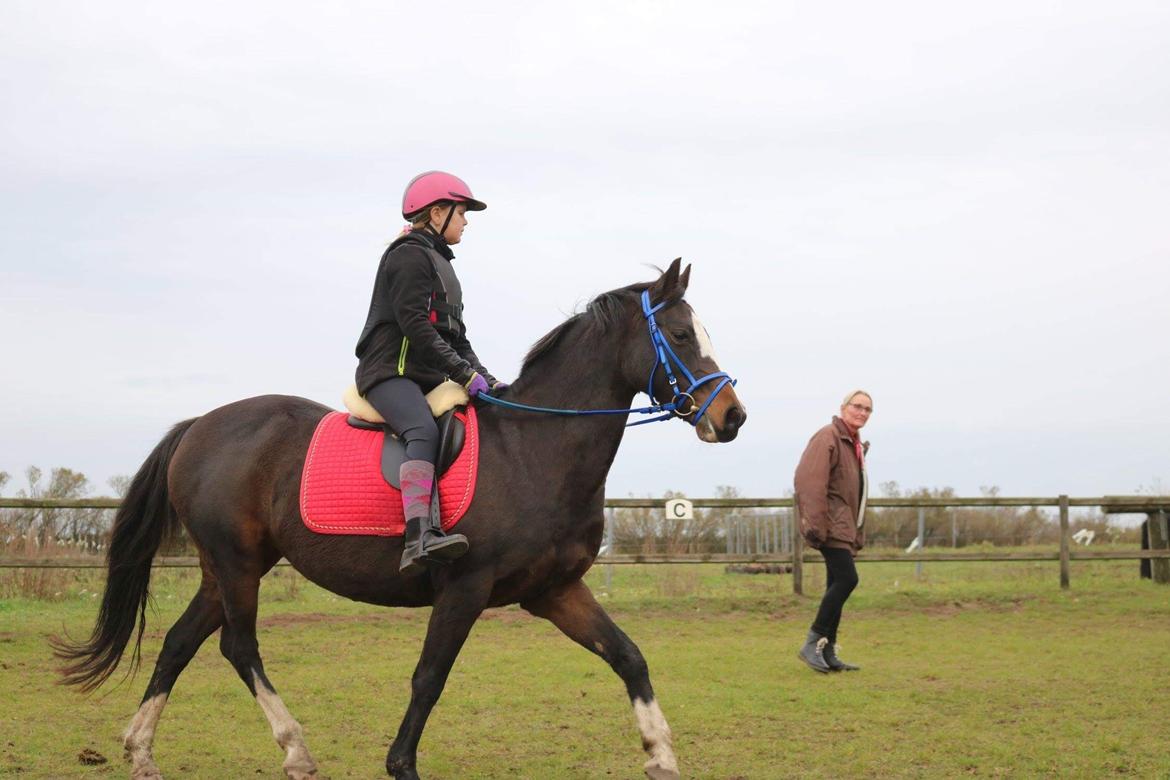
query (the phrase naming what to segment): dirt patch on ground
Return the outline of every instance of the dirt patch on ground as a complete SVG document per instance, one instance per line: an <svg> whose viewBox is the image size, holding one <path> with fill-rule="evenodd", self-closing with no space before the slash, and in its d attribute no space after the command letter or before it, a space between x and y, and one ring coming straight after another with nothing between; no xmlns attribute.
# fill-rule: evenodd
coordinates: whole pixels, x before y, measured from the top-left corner
<svg viewBox="0 0 1170 780"><path fill-rule="evenodd" d="M392 622L410 622L418 620L418 616L408 612L388 610L384 613L374 614L340 615L324 613L284 613L265 617L257 622L257 628L283 627L312 624L382 625Z"/></svg>
<svg viewBox="0 0 1170 780"><path fill-rule="evenodd" d="M78 762L83 765L90 766L105 764L108 760L104 755L90 748L84 748L78 755Z"/></svg>
<svg viewBox="0 0 1170 780"><path fill-rule="evenodd" d="M1017 612L1023 609L1025 601L1021 599L1003 601L978 599L971 601L956 601L923 605L917 611L932 616L951 616L970 611L976 611L996 613L1004 613Z"/></svg>
<svg viewBox="0 0 1170 780"><path fill-rule="evenodd" d="M519 608L513 607L502 607L488 609L483 612L480 617L480 621L487 621L498 622L509 625L528 621L537 620L531 614Z"/></svg>

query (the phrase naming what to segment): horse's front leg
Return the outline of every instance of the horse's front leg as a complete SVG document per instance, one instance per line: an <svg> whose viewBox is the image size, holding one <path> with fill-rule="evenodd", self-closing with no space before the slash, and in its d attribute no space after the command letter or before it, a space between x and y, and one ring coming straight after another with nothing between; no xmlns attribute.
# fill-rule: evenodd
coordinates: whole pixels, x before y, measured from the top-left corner
<svg viewBox="0 0 1170 780"><path fill-rule="evenodd" d="M438 589L421 655L413 675L411 700L396 737L389 750L386 761L387 772L398 780L417 780L416 759L417 748L429 714L441 695L451 668L471 629L487 602L491 589L491 577L465 578L445 580Z"/></svg>
<svg viewBox="0 0 1170 780"><path fill-rule="evenodd" d="M644 766L647 776L654 780L677 780L679 776L670 729L655 698L649 678L648 667L638 647L612 621L583 582L577 581L550 591L535 600L523 602L521 606L536 616L548 619L570 638L607 661L624 682L634 709L644 748L650 757Z"/></svg>

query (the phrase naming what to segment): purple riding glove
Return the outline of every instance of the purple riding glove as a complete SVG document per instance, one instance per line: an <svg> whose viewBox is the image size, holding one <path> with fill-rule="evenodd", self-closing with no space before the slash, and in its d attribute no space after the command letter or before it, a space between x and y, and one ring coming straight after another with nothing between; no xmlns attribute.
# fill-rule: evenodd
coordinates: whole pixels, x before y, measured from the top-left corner
<svg viewBox="0 0 1170 780"><path fill-rule="evenodd" d="M501 381L497 381L491 386L491 390L496 393L501 392L507 389L510 385L510 383Z"/></svg>
<svg viewBox="0 0 1170 780"><path fill-rule="evenodd" d="M477 371L465 386L469 396L475 398L479 393L488 391L489 389L487 382Z"/></svg>

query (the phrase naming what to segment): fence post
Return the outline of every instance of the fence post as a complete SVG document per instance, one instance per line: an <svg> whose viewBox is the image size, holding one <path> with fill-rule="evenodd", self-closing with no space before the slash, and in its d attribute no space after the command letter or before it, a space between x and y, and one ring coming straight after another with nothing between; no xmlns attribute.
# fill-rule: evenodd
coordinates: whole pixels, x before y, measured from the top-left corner
<svg viewBox="0 0 1170 780"><path fill-rule="evenodd" d="M917 536L918 546L917 550L920 554L925 546L925 509L919 506L918 513L918 525ZM923 564L920 559L916 565L916 578L921 578L923 569Z"/></svg>
<svg viewBox="0 0 1170 780"><path fill-rule="evenodd" d="M612 509L606 510L607 518L605 535L606 533L606 538L607 556L614 554L613 543L614 545L614 525L616 512ZM605 585L607 594L612 592L613 563L607 563L605 569Z"/></svg>
<svg viewBox="0 0 1170 780"><path fill-rule="evenodd" d="M1069 590L1070 584L1069 557L1069 499L1067 495L1061 494L1058 499L1059 503L1060 547L1060 588Z"/></svg>
<svg viewBox="0 0 1170 780"><path fill-rule="evenodd" d="M804 546L803 537L800 531L799 520L796 509L794 504L792 515L792 549L793 561L792 565L793 583L793 592L797 595L803 595L803 552Z"/></svg>
<svg viewBox="0 0 1170 780"><path fill-rule="evenodd" d="M1170 549L1170 530L1166 511L1160 508L1157 512L1149 515L1149 550L1163 550ZM1166 584L1170 583L1170 558L1151 559L1151 568L1152 582Z"/></svg>

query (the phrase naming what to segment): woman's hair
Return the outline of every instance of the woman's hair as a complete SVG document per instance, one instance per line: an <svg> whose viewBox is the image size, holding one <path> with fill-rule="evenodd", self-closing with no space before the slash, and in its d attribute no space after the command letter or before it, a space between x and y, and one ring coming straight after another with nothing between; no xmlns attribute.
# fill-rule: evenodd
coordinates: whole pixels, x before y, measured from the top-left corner
<svg viewBox="0 0 1170 780"><path fill-rule="evenodd" d="M870 399L872 407L873 400L872 395L868 392L861 389L856 389L847 394L842 402L842 407L850 403L857 395L862 394L866 395Z"/></svg>
<svg viewBox="0 0 1170 780"><path fill-rule="evenodd" d="M430 222L430 218L431 210L436 207L445 208L452 205L452 201L438 201L410 216L409 220L412 226L416 229L421 229L427 226Z"/></svg>

